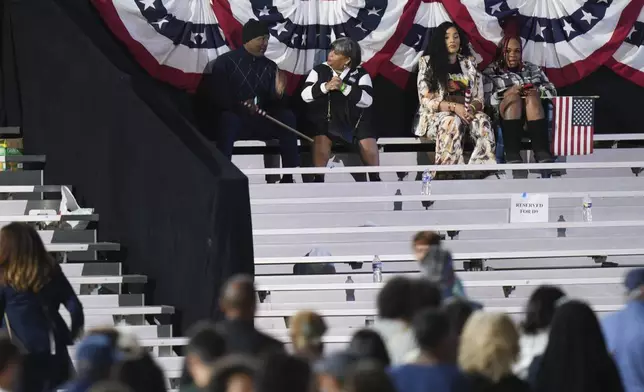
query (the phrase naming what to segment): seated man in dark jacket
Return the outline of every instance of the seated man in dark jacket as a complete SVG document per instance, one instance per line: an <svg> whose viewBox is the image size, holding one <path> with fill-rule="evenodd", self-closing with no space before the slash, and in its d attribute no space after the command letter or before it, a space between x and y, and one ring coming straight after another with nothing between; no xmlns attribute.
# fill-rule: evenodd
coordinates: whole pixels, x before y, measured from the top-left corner
<svg viewBox="0 0 644 392"><path fill-rule="evenodd" d="M256 309L256 295L253 281L251 276L239 275L231 278L224 287L220 299L220 307L225 315L226 320L221 322L217 326L217 330L222 336L226 343L226 354L232 354L264 355L274 352L284 352L283 343L255 329L254 324L254 317Z"/></svg>
<svg viewBox="0 0 644 392"><path fill-rule="evenodd" d="M208 112L214 109L218 111L215 134L215 140L218 148L227 158L231 158L235 140L252 138L263 140L279 139L283 167L299 167L300 161L296 135L276 125L256 113L260 110L265 111L273 117L291 127L295 128L296 120L293 112L287 109L283 98L286 82L275 63L264 56L268 45L269 34L268 27L263 23L256 20L251 20L244 25L242 33L243 46L220 56L214 61L210 75L207 71L199 88L202 96L206 98ZM282 176L282 182L292 182L292 175Z"/></svg>

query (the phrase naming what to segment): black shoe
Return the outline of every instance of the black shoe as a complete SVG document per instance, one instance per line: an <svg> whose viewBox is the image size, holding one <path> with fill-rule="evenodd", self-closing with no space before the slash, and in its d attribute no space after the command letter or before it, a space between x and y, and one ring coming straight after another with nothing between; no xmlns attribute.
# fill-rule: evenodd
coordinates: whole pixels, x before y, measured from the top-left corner
<svg viewBox="0 0 644 392"><path fill-rule="evenodd" d="M523 163L520 153L521 149L521 142L524 131L523 129L524 125L524 120L502 120L501 124L502 128L504 150L506 163Z"/></svg>
<svg viewBox="0 0 644 392"><path fill-rule="evenodd" d="M542 163L549 163L555 161L550 153L550 146L548 138L547 120L545 119L527 121L527 127L529 135L531 139L532 149L534 151L537 162Z"/></svg>
<svg viewBox="0 0 644 392"><path fill-rule="evenodd" d="M553 163L555 160L551 153L548 151L536 151L535 154L535 158L538 163Z"/></svg>
<svg viewBox="0 0 644 392"><path fill-rule="evenodd" d="M286 174L288 175L283 175L279 182L280 184L289 183L295 183L293 176L294 175Z"/></svg>

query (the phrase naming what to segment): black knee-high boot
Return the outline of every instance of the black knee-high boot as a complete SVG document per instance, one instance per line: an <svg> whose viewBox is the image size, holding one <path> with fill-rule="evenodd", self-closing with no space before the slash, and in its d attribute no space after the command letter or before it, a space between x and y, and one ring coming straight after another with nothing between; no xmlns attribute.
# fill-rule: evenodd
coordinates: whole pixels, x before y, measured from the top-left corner
<svg viewBox="0 0 644 392"><path fill-rule="evenodd" d="M530 121L527 122L527 127L532 144L532 150L534 151L537 162L544 163L553 162L554 160L550 152L550 144L548 138L547 119L543 119Z"/></svg>
<svg viewBox="0 0 644 392"><path fill-rule="evenodd" d="M520 155L524 121L522 120L502 120L502 130L504 150L506 163L522 163L523 161Z"/></svg>

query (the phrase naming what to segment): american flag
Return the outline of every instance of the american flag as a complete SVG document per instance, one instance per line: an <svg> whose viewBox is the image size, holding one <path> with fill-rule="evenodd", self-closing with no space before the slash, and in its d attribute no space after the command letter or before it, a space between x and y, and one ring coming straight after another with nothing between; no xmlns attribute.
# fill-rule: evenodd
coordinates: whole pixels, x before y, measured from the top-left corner
<svg viewBox="0 0 644 392"><path fill-rule="evenodd" d="M593 153L594 121L594 99L586 97L564 97L553 97L554 114L553 112L553 124L554 134L552 146L552 151L555 156L586 155Z"/></svg>

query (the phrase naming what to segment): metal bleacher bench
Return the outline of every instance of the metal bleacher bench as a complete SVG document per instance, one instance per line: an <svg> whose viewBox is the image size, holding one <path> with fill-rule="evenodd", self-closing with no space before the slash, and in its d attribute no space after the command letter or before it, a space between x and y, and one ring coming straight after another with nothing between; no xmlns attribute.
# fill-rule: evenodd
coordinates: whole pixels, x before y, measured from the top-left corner
<svg viewBox="0 0 644 392"><path fill-rule="evenodd" d="M594 134L594 142L600 142L611 141L615 142L622 141L635 141L644 140L644 134ZM377 142L379 146L398 145L410 145L421 144L425 143L421 139L414 137L382 137L384 138L379 138ZM238 149L264 147L271 144L271 142L256 140L241 140L235 142L234 147ZM300 145L306 144L299 141Z"/></svg>
<svg viewBox="0 0 644 392"><path fill-rule="evenodd" d="M572 284L581 285L619 284L623 283L623 277L598 277L594 278L564 278L520 279L468 281L462 281L464 287L484 287L525 286L556 285L568 285ZM342 290L378 290L382 288L384 283L374 283L336 283L314 284L256 284L256 291L274 292L281 291L319 291Z"/></svg>
<svg viewBox="0 0 644 392"><path fill-rule="evenodd" d="M251 205L306 204L345 203L366 203L389 202L420 201L434 201L497 200L503 199L510 200L517 193L491 193L487 194L443 194L421 195L398 195L376 196L365 196L311 197L271 198L251 198ZM644 191L590 191L586 192L548 192L549 199L567 199L582 198L587 195L593 198L644 197Z"/></svg>
<svg viewBox="0 0 644 392"><path fill-rule="evenodd" d="M636 255L644 255L644 248L618 249L613 249L608 248L591 250L581 249L577 250L537 251L488 252L462 253L453 253L453 260L494 259L513 259L532 258L575 257L613 256ZM255 265L295 264L316 263L371 262L375 255L348 255L346 256L302 257L263 257L255 258ZM414 255L409 254L378 255L381 261L415 261Z"/></svg>
<svg viewBox="0 0 644 392"><path fill-rule="evenodd" d="M313 234L340 234L363 233L415 233L421 231L430 230L443 232L450 231L470 231L501 230L518 230L572 228L605 228L628 227L644 227L644 220L640 220L626 221L617 221L574 222L510 223L472 224L448 225L399 226L354 227L329 227L307 228L285 229L259 229L253 230L253 236L260 236L291 235L295 236Z"/></svg>
<svg viewBox="0 0 644 392"><path fill-rule="evenodd" d="M371 166L327 167L274 168L250 169L246 169L242 170L244 174L249 175L297 174L329 174L374 173L421 172L425 170L444 172L483 171L516 170L551 170L574 169L596 169L619 168L635 168L644 167L644 161L627 161L623 162L571 162L551 163L495 164L469 165L465 164L453 165L426 165L404 166Z"/></svg>

